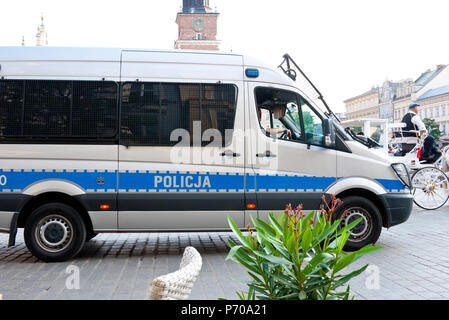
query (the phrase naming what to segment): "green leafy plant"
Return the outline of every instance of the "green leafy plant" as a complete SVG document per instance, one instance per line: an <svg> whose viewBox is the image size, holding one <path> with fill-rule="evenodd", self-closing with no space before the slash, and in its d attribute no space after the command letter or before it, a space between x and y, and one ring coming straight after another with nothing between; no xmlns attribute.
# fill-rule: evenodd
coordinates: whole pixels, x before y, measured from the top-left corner
<svg viewBox="0 0 449 320"><path fill-rule="evenodd" d="M340 290L349 280L359 275L366 269L368 265L346 274L343 273L344 269L364 255L382 248L371 245L366 246L356 252L346 253L343 248L350 235L351 229L357 225L361 219L355 221L345 227L341 227L341 219L333 219L332 215L342 202L333 195L329 206L323 195L324 205L316 215L314 211L306 215L302 212L302 205L295 208L288 205L284 213L276 218L270 213L268 223L260 219L252 219L256 233L249 229L249 234L244 236L232 219L228 217L229 225L240 243L236 243L230 239L228 241L231 248L227 258L241 264L247 269L251 279L248 283L248 292L236 292L240 299L247 300L257 299L306 300L345 300L350 298L350 289L349 284L344 290Z"/></svg>
<svg viewBox="0 0 449 320"><path fill-rule="evenodd" d="M436 122L435 119L425 118L424 117L423 121L430 135L431 135L437 140L441 139L442 133L439 128L439 126Z"/></svg>

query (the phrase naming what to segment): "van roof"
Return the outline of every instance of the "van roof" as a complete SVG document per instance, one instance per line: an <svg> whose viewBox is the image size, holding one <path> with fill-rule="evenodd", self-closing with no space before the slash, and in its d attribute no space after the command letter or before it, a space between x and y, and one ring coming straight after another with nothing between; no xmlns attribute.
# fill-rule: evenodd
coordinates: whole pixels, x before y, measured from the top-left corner
<svg viewBox="0 0 449 320"><path fill-rule="evenodd" d="M180 50L149 49L141 48L107 48L85 47L52 47L48 46L40 47L28 47L16 46L14 47L0 47L0 63L13 63L18 68L17 63L25 61L55 62L106 62L111 63L123 61L141 62L176 63L195 65L215 65L218 67L232 67L236 70L240 69L240 79L243 79L243 67L248 68L256 68L261 71L259 79L252 79L250 80L277 83L292 86L296 86L294 82L277 69L264 63L257 59L250 56L237 53L222 52L216 51ZM21 74L16 72L10 73L1 67L0 74L6 72L6 76L18 76ZM140 54L146 52L151 54L150 61ZM28 71L33 66L27 65L27 72L22 73L30 75ZM39 70L46 73L44 68ZM37 75L33 70L32 75Z"/></svg>
<svg viewBox="0 0 449 320"><path fill-rule="evenodd" d="M5 46L0 48L0 60L5 61L30 60L72 60L74 59L80 61L120 61L120 59L122 52L142 52L165 53L173 53L181 55L193 54L212 55L218 58L221 56L249 57L242 54L216 51L190 50L177 50L161 49L139 48L124 48L90 47L63 47L41 46L30 47L20 46Z"/></svg>

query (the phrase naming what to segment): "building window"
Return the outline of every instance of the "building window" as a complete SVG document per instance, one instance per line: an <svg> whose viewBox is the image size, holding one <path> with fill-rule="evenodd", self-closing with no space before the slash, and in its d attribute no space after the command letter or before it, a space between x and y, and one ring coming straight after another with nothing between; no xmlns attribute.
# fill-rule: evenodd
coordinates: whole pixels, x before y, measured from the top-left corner
<svg viewBox="0 0 449 320"><path fill-rule="evenodd" d="M438 105L436 108L436 112L435 117L439 117L439 114L440 108Z"/></svg>
<svg viewBox="0 0 449 320"><path fill-rule="evenodd" d="M197 33L196 39L198 40L202 40L202 36L201 33Z"/></svg>
<svg viewBox="0 0 449 320"><path fill-rule="evenodd" d="M446 114L446 110L445 106L443 106L441 107L442 115L443 116L447 115Z"/></svg>

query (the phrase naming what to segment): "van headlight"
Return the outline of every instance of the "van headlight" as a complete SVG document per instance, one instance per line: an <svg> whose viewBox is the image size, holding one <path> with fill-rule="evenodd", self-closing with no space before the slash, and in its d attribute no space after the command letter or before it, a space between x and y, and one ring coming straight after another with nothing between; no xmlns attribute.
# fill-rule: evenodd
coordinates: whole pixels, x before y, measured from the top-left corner
<svg viewBox="0 0 449 320"><path fill-rule="evenodd" d="M398 177L402 182L406 186L411 189L412 187L411 179L407 168L404 163L395 163L391 165L391 166Z"/></svg>

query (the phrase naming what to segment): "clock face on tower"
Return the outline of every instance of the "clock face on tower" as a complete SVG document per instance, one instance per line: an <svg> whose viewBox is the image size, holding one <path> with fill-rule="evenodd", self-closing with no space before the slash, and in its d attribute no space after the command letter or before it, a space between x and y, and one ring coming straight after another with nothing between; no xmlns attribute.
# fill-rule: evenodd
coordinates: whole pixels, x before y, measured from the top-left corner
<svg viewBox="0 0 449 320"><path fill-rule="evenodd" d="M204 20L200 18L198 18L194 20L192 26L193 24L193 28L196 32L200 32L204 30Z"/></svg>

